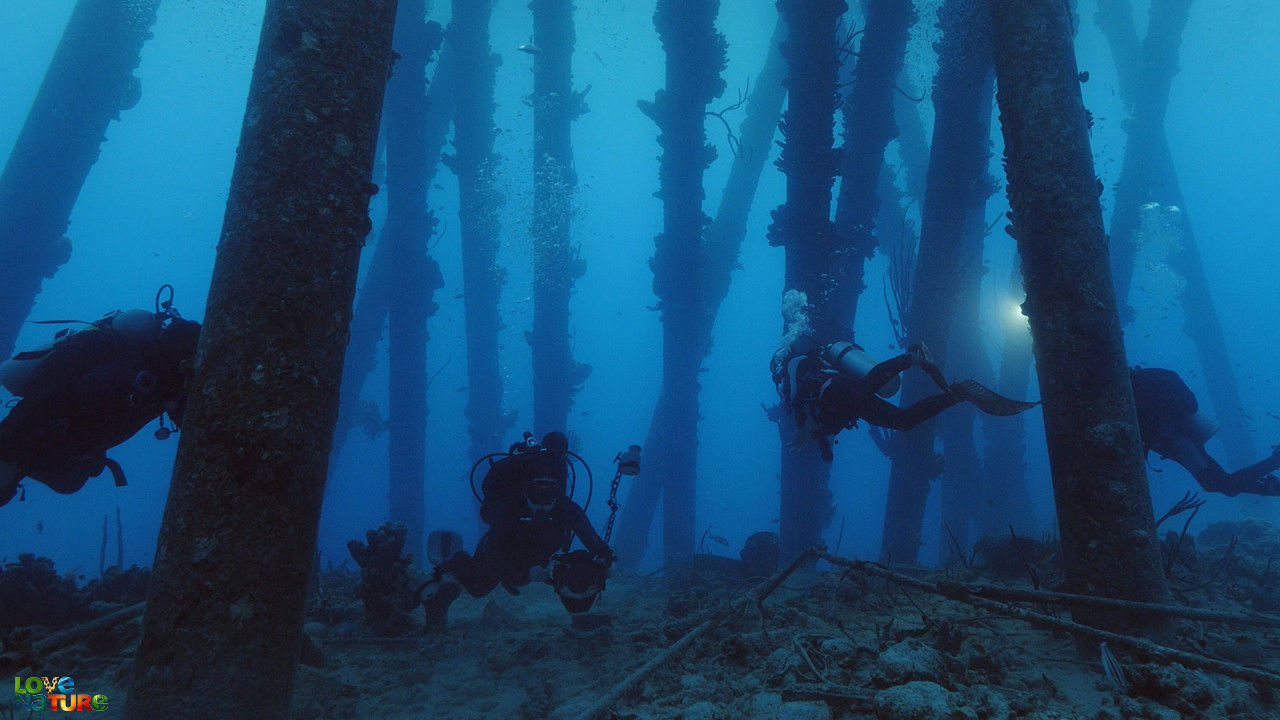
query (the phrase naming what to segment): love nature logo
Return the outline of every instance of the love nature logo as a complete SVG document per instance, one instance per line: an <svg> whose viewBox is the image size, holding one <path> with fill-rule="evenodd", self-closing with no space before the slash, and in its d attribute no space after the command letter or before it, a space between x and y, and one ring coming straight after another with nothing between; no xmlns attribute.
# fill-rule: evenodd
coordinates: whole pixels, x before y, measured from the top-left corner
<svg viewBox="0 0 1280 720"><path fill-rule="evenodd" d="M107 696L99 694L95 695L76 693L74 680L70 677L45 677L34 676L26 678L14 677L14 704L17 709L32 711L105 711L109 705Z"/></svg>

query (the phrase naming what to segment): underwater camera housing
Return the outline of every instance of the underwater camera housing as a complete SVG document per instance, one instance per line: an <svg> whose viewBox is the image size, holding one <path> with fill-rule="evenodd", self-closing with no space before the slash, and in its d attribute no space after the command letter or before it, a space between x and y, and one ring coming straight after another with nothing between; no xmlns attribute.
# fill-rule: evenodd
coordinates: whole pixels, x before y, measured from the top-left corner
<svg viewBox="0 0 1280 720"><path fill-rule="evenodd" d="M551 567L550 581L555 591L567 611L573 615L587 612L606 585L607 567L595 561L590 552L580 549L558 556Z"/></svg>

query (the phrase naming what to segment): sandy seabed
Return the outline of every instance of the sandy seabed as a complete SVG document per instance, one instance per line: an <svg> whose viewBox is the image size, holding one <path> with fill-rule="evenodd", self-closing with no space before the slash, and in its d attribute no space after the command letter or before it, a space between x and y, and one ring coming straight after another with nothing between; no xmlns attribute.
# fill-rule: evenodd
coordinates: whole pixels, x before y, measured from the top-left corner
<svg viewBox="0 0 1280 720"><path fill-rule="evenodd" d="M762 604L738 611L645 677L598 718L618 720L932 720L1091 719L1206 720L1280 718L1277 690L1172 664L1152 663L1113 647L1123 669L1125 688L1105 676L1095 646L961 603L841 570L828 569L788 581ZM615 577L580 630L574 628L550 588L536 584L511 597L501 590L485 598L455 601L446 630L400 638L372 638L355 623L307 625L323 656L321 666L299 666L295 684L293 717L298 720L377 718L387 720L447 720L572 718L647 661L658 655L715 609L746 592L755 582L713 577L675 593L662 578ZM1263 609L1279 583L1270 560L1280 556L1280 530L1246 523L1184 541L1174 583L1176 601L1223 611ZM1280 630L1214 622L1175 620L1171 647L1280 673ZM49 667L72 668L78 685L109 696L114 709L123 707L132 647L103 656L80 644L44 658ZM1015 579L997 581L955 562L949 569L915 573L921 578L1031 585ZM136 635L139 620L118 631Z"/></svg>

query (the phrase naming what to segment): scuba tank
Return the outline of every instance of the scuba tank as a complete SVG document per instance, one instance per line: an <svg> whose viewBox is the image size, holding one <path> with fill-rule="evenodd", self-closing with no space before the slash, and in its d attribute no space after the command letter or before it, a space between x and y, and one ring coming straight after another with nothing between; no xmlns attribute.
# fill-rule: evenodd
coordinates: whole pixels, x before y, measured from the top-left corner
<svg viewBox="0 0 1280 720"><path fill-rule="evenodd" d="M62 329L56 333L53 340L32 350L22 351L0 364L0 384L15 396L22 397L30 392L29 382L36 369L58 344L79 333L97 330L110 330L130 339L145 342L153 340L160 327L161 317L150 311L138 309L123 311L113 311L95 322L73 321L44 321L61 324L80 323L83 327Z"/></svg>
<svg viewBox="0 0 1280 720"><path fill-rule="evenodd" d="M839 341L828 345L822 349L822 360L830 366L837 369L841 372L850 374L860 378L865 376L879 363L862 348L846 341ZM890 380L876 390L876 394L886 398L891 397L899 391L901 384L900 376L894 375Z"/></svg>
<svg viewBox="0 0 1280 720"><path fill-rule="evenodd" d="M1186 423L1186 430L1189 437L1194 441L1202 445L1208 441L1218 430L1219 426L1214 419L1212 419L1204 409L1199 409L1196 413L1189 418Z"/></svg>

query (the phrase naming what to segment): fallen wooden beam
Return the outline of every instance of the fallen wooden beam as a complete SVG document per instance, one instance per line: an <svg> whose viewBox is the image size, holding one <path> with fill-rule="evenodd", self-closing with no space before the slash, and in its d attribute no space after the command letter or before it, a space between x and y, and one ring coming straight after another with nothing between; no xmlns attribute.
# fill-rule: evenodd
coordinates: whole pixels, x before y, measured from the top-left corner
<svg viewBox="0 0 1280 720"><path fill-rule="evenodd" d="M29 648L0 654L0 671L17 670L37 663L39 658L52 652L80 641L89 634L141 616L146 606L144 602L135 604L75 626L56 632L30 644Z"/></svg>
<svg viewBox="0 0 1280 720"><path fill-rule="evenodd" d="M698 638L751 604L759 604L799 568L816 557L817 549L810 549L801 555L785 569L758 585L746 594L735 599L687 632L682 637L617 683L585 709L571 716L575 720L592 720L597 717L659 667L684 651ZM567 718L576 699L563 705L553 713L552 718Z"/></svg>
<svg viewBox="0 0 1280 720"><path fill-rule="evenodd" d="M963 592L961 583L949 583L945 589L940 584L921 580L891 571L877 564L849 559L818 551L815 556L834 565L893 581L919 590L1026 621L1038 626L1062 630L1079 636L1128 648L1152 660L1163 663L1177 662L1189 668L1204 670L1274 688L1280 689L1280 675L1265 671L1159 645L1145 639L1103 630ZM1146 606L1151 604L1133 603Z"/></svg>

